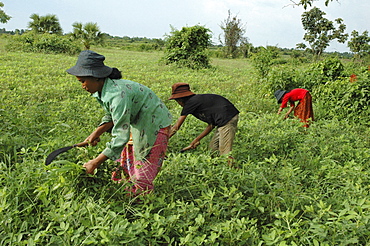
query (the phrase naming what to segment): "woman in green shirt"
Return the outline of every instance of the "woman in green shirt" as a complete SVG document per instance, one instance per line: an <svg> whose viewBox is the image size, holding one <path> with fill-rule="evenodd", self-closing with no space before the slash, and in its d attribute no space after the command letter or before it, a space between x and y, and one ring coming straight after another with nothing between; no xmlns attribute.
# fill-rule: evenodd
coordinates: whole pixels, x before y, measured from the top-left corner
<svg viewBox="0 0 370 246"><path fill-rule="evenodd" d="M88 174L93 174L95 169L107 159L120 160L121 164L119 169L114 174L113 180L121 180L116 176L124 171L129 175L129 181L133 183L133 187L129 190L134 194L150 192L154 189L153 182L162 164L167 148L169 133L169 129L172 119L170 112L164 104L152 90L145 86L135 82L122 79L122 75L118 69L109 67L104 64L105 57L95 52L88 50L80 52L76 65L66 71L75 77L81 82L82 88L92 94L103 107L105 110L105 115L97 129L88 136L85 141L94 146L100 141L99 137L103 133L111 129L111 133L113 137L111 141L107 143L104 151L94 159L89 161L83 165L85 167ZM130 133L132 134L133 144L129 156L127 149L124 149L130 138Z"/></svg>

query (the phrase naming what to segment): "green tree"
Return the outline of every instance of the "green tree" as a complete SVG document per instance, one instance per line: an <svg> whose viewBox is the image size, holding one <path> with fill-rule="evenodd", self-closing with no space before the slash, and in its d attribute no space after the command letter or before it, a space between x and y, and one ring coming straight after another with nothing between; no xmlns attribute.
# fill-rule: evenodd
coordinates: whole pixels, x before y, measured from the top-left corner
<svg viewBox="0 0 370 246"><path fill-rule="evenodd" d="M358 31L354 30L351 34L352 38L348 42L348 47L349 47L351 51L355 53L355 57L360 58L362 57L370 54L370 46L369 41L370 43L370 38L368 35L368 31L365 31L361 34L363 35L359 35Z"/></svg>
<svg viewBox="0 0 370 246"><path fill-rule="evenodd" d="M86 49L90 49L91 45L95 45L100 44L100 45L104 44L105 34L101 32L99 27L97 23L89 22L85 24L79 23L80 22L76 22L71 26L73 26L73 30L71 34L72 37L76 40L81 40L85 48Z"/></svg>
<svg viewBox="0 0 370 246"><path fill-rule="evenodd" d="M222 22L220 26L223 31L223 41L220 36L220 41L224 46L224 53L225 57L231 58L235 58L237 57L239 52L238 47L241 43L246 44L245 41L248 39L243 38L244 32L245 34L245 29L242 23L241 24L241 19L238 19L237 16L232 17L231 14L230 9L228 12L228 18Z"/></svg>
<svg viewBox="0 0 370 246"><path fill-rule="evenodd" d="M210 30L203 26L197 25L192 27L184 27L180 30L177 30L172 27L171 34L166 37L166 44L165 55L164 59L167 65L173 63L181 67L187 67L195 69L206 68L210 67L210 63L208 54L206 52L211 43L211 37Z"/></svg>
<svg viewBox="0 0 370 246"><path fill-rule="evenodd" d="M62 35L62 29L60 25L59 21L56 15L50 14L43 16L41 16L37 14L32 14L29 18L33 20L28 23L28 27L33 31L36 33L45 33Z"/></svg>
<svg viewBox="0 0 370 246"><path fill-rule="evenodd" d="M0 23L7 23L11 18L11 16L7 15L1 8L5 6L4 5L2 2L0 2Z"/></svg>
<svg viewBox="0 0 370 246"><path fill-rule="evenodd" d="M323 17L326 13L322 11L319 8L315 7L308 11L303 13L301 18L303 27L306 32L303 39L309 43L311 52L318 58L329 45L332 40L336 40L341 43L345 43L349 35L344 33L346 26L341 18L337 18L335 21L338 26L337 28L333 22ZM302 44L297 44L297 48L304 48L307 46L301 43Z"/></svg>
<svg viewBox="0 0 370 246"><path fill-rule="evenodd" d="M306 10L308 6L312 7L314 1L318 1L316 0L300 0L297 4L295 1L291 0L291 3L292 1L294 5L296 5L303 6L305 10ZM334 0L325 0L325 5L328 6L329 2L331 2ZM339 0L335 0L337 1Z"/></svg>

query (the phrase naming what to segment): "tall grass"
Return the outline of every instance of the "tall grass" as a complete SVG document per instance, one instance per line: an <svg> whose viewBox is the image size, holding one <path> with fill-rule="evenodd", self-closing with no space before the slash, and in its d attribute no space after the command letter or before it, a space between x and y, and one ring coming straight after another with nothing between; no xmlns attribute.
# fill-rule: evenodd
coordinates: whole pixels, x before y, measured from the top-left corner
<svg viewBox="0 0 370 246"><path fill-rule="evenodd" d="M63 154L49 166L44 166L45 157L53 150L82 141L98 124L103 111L95 101L81 89L76 79L64 71L75 64L76 56L52 55L9 52L0 54L1 91L0 124L0 245L365 245L370 243L369 159L369 128L343 120L318 118L309 129L304 129L297 121L290 119L284 121L276 115L277 104L271 95L261 94L263 87L248 59L234 60L212 59L213 69L195 71L158 64L161 52L148 53L102 48L95 48L106 57L106 64L121 69L124 77L149 86L162 98L176 119L182 109L174 102L168 100L173 82L188 82L195 93L214 93L226 96L241 110L239 126L233 154L236 159L236 168L229 168L225 157L213 157L207 150L207 137L197 149L184 153L177 153L181 148L187 146L206 126L191 116L171 140L166 160L155 182L156 191L139 204L124 193L125 185L113 183L109 177L116 164L110 160L102 165L94 177L87 177L80 165L99 154L110 137L106 134L99 146L74 149Z"/></svg>

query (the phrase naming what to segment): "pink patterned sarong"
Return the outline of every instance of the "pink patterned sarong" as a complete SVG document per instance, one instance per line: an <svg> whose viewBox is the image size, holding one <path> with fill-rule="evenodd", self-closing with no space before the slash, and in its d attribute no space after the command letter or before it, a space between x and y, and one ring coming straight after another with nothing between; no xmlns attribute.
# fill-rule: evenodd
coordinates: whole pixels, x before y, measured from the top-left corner
<svg viewBox="0 0 370 246"><path fill-rule="evenodd" d="M136 161L134 158L134 149L132 144L127 144L124 148L121 154L120 165L112 174L112 180L122 182L122 180L126 180L127 182L132 183L132 186L127 188L131 195L135 196L140 194L144 194L152 192L154 188L153 182L159 171L162 165L166 152L168 143L170 127L160 129L155 142L152 148L148 154L145 159Z"/></svg>

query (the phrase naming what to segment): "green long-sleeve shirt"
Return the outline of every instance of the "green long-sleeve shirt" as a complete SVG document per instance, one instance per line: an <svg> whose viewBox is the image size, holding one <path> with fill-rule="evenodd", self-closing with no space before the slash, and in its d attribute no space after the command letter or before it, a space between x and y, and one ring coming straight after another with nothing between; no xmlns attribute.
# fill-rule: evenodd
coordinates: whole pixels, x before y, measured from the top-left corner
<svg viewBox="0 0 370 246"><path fill-rule="evenodd" d="M140 160L144 159L151 149L156 139L159 129L169 126L172 121L172 117L169 111L165 105L151 89L141 84L131 81L121 79L115 80L107 78L101 92L96 92L93 95L103 107L107 113L102 119L101 124L109 122L113 122L112 135L112 140L106 144L106 148L102 153L112 160L118 160L124 146L129 140L131 131L133 138L133 144L135 152L135 159Z"/></svg>

